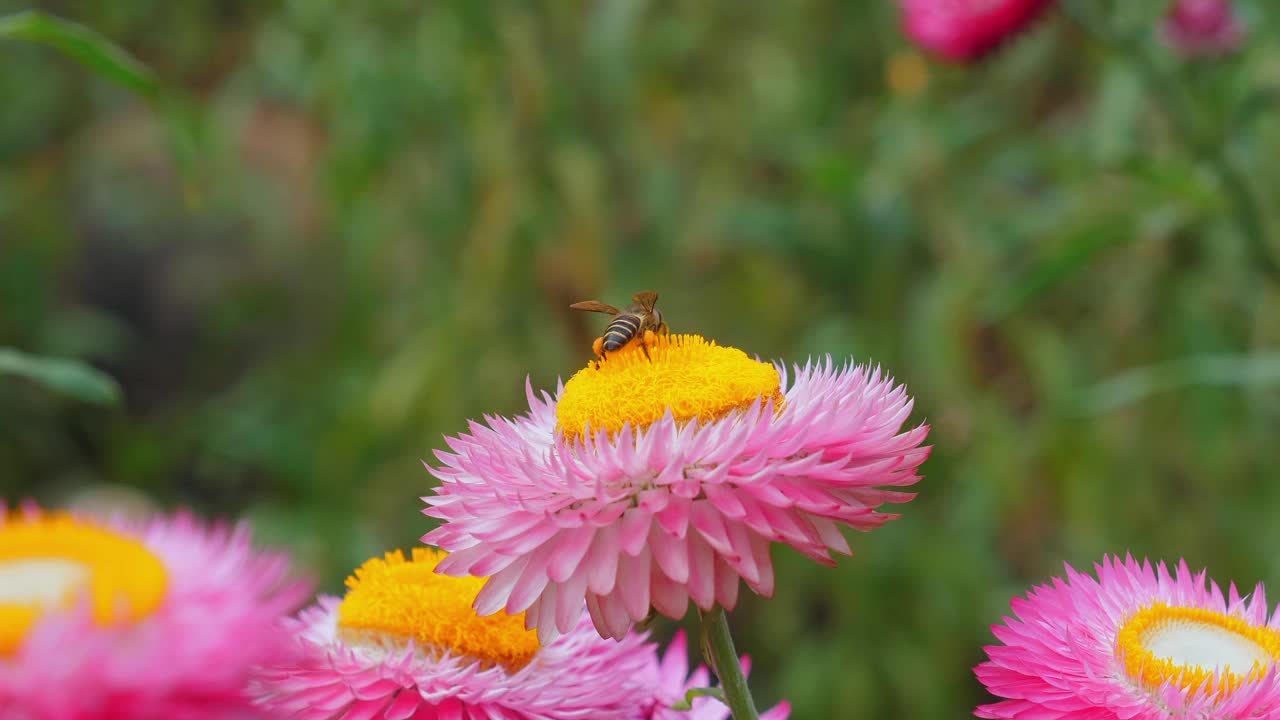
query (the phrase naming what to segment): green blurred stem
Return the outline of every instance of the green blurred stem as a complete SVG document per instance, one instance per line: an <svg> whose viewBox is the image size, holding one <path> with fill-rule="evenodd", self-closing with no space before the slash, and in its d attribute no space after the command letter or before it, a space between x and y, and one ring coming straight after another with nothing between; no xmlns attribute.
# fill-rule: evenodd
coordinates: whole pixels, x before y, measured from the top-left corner
<svg viewBox="0 0 1280 720"><path fill-rule="evenodd" d="M1115 29L1106 19L1098 15L1087 0L1064 0L1063 5L1065 13L1094 38L1111 51L1128 59L1146 79L1148 87L1154 90L1176 133L1196 158L1205 163L1225 189L1234 211L1231 216L1248 243L1256 260L1273 279L1280 280L1280 266L1272 253L1269 235L1260 205L1244 174L1236 166L1229 156L1224 138L1209 138L1201 131L1193 105L1185 96L1178 82L1154 62L1148 51L1149 45L1136 36L1129 37Z"/></svg>
<svg viewBox="0 0 1280 720"><path fill-rule="evenodd" d="M1235 216L1241 230L1249 240L1259 261L1264 268L1276 278L1280 278L1280 268L1271 252L1268 234L1264 222L1260 204L1243 174L1226 155L1226 149L1223 148L1212 156L1211 164L1234 202L1236 210Z"/></svg>
<svg viewBox="0 0 1280 720"><path fill-rule="evenodd" d="M733 643L724 611L718 605L707 611L700 611L703 652L717 677L734 720L758 720L758 713L755 707Z"/></svg>

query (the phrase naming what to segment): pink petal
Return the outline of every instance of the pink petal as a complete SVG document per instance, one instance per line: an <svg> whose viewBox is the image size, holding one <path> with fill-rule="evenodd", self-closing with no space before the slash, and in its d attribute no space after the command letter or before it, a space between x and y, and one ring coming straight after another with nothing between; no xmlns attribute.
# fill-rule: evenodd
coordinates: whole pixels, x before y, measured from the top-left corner
<svg viewBox="0 0 1280 720"><path fill-rule="evenodd" d="M648 536L652 515L638 508L631 508L624 513L620 526L619 543L623 552L632 557L637 556L645 546L645 542Z"/></svg>
<svg viewBox="0 0 1280 720"><path fill-rule="evenodd" d="M621 560L619 569L620 575L617 593L632 620L639 622L648 615L650 606L650 574L651 558L647 547L641 545L640 554L635 557L624 555Z"/></svg>

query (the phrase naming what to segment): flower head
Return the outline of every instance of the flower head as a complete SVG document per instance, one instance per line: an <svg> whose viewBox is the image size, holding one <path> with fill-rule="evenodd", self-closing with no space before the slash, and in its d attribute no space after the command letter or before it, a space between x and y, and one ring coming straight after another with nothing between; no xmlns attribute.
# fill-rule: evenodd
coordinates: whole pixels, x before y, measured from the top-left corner
<svg viewBox="0 0 1280 720"><path fill-rule="evenodd" d="M276 629L277 620L300 603L307 589L288 577L285 557L253 551L247 528L205 527L186 514L141 523L93 521L61 513L43 513L34 509L8 515L0 507L0 708L18 708L23 719L141 718L252 718L252 707L245 690L253 665L277 660L287 641Z"/></svg>
<svg viewBox="0 0 1280 720"><path fill-rule="evenodd" d="M971 62L981 59L1035 22L1055 0L899 0L904 30L909 37L922 47L954 62Z"/></svg>
<svg viewBox="0 0 1280 720"><path fill-rule="evenodd" d="M1066 568L1066 580L1056 579L1013 602L1014 617L991 629L1002 644L986 648L990 660L975 668L979 679L993 694L1006 699L978 708L977 715L985 718L1053 720L1161 720L1177 718L1280 720L1280 678L1275 665L1280 659L1280 613L1269 614L1262 585L1247 599L1231 584L1226 594L1202 572L1193 575L1183 562L1172 576L1165 566L1107 557L1096 568L1097 578Z"/></svg>
<svg viewBox="0 0 1280 720"><path fill-rule="evenodd" d="M1244 31L1231 0L1174 0L1162 25L1162 33L1166 43L1186 57L1205 57L1225 54L1237 48L1244 39Z"/></svg>
<svg viewBox="0 0 1280 720"><path fill-rule="evenodd" d="M834 564L829 551L851 554L839 525L868 531L897 516L878 511L881 504L907 502L914 495L882 488L912 485L929 450L920 446L928 427L900 431L913 406L904 389L868 367L808 364L789 379L785 368L760 362L696 336L661 337L646 359L640 349L624 350L579 372L552 397L527 391L531 412L515 420L489 417L486 425L472 423L468 434L446 439L451 451L437 454L444 466L431 471L442 481L424 512L445 522L422 539L453 552L437 569L451 575L490 576L474 603L480 614L523 612L545 641L574 627L584 601L599 633L620 639L653 609L671 618L682 618L690 600L703 609L735 607L740 579L764 597L773 594L772 542L784 542L821 563Z"/></svg>
<svg viewBox="0 0 1280 720"><path fill-rule="evenodd" d="M602 720L726 720L727 707L709 698L695 699L691 714L670 709L690 688L707 686L709 673L701 666L689 676L683 634L678 635L663 659L643 634L629 634L621 643L601 639L582 614L573 630L542 647L519 615L477 616L469 605L482 580L437 575L434 570L445 554L432 549L416 548L408 559L398 550L368 561L347 581L349 590L344 598L322 597L317 605L281 623L296 639L295 655L260 672L255 691L261 704L276 716L313 720L351 718L432 720L449 717L499 720L592 718ZM789 709L785 702L761 716L766 720L785 720Z"/></svg>
<svg viewBox="0 0 1280 720"><path fill-rule="evenodd" d="M521 616L478 617L469 605L482 581L474 578L450 578L433 572L445 555L432 549L416 548L408 558L398 550L368 561L349 580L345 598L322 597L318 604L282 622L297 643L295 657L264 670L255 691L263 706L279 716L311 720L346 718L472 718L488 720L530 718L636 718L653 703L654 648L635 634L618 643L601 639L582 615L567 634L542 647Z"/></svg>

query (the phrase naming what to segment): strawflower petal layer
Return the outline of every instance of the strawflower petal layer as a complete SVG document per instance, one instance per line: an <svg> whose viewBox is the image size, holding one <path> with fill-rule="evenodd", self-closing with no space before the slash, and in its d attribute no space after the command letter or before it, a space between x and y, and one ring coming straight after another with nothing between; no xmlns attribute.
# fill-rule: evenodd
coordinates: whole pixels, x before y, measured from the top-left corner
<svg viewBox="0 0 1280 720"><path fill-rule="evenodd" d="M477 582L471 578L453 578L431 573L443 554L418 548L409 560L397 552L365 564L344 599L328 597L281 624L296 640L294 657L263 670L254 688L262 706L277 716L310 720L349 718L397 720L472 719L648 719L675 686L687 686L683 668L661 667L654 645L634 633L617 642L601 638L581 611L569 631L550 644L530 650L521 618L475 616L469 605ZM368 618L384 618L380 628L370 635ZM499 662L499 658L518 656L519 662ZM705 670L694 679L705 681Z"/></svg>
<svg viewBox="0 0 1280 720"><path fill-rule="evenodd" d="M29 509L10 515L0 512L0 574L22 575L29 597L40 584L50 589L11 651L0 657L0 718L28 720L81 720L115 718L137 720L245 719L259 717L246 691L254 665L280 660L288 641L278 630L278 620L299 605L307 593L306 585L290 578L286 556L254 550L247 527L207 526L186 513L141 522L89 520ZM6 542L6 528L25 537L25 555ZM99 539L96 548L69 548L90 535ZM10 611L22 601L8 597ZM10 619L0 611L0 623Z"/></svg>
<svg viewBox="0 0 1280 720"><path fill-rule="evenodd" d="M781 401L772 394L710 420L677 418L671 411L646 425L624 424L616 433L604 428L581 440L558 431L557 406L568 390L538 397L527 385L529 413L516 419L488 417L460 436L445 438L450 451L437 453L441 466L429 469L441 481L424 512L444 522L422 539L450 551L438 572L489 577L474 605L481 614L522 612L544 642L574 627L584 602L601 634L620 639L653 609L671 618L683 617L690 601L703 608L736 606L740 579L757 594L771 597L774 585L771 544L779 541L824 564L834 564L831 552L852 553L840 526L868 531L897 516L879 511L882 504L907 502L914 494L894 490L917 482L916 469L928 456L926 425L902 431L913 405L904 388L870 367L834 364L830 358L789 372L778 364Z"/></svg>
<svg viewBox="0 0 1280 720"><path fill-rule="evenodd" d="M1259 584L1250 596L1242 596L1232 584L1225 593L1202 572L1192 573L1183 561L1171 575L1165 565L1108 557L1095 567L1095 578L1066 566L1066 577L1036 588L1011 604L1015 615L992 629L1001 644L985 648L990 659L975 668L979 680L1002 701L978 707L977 717L1017 720L1168 720L1174 718L1215 720L1280 720L1280 612L1269 612L1263 587Z"/></svg>

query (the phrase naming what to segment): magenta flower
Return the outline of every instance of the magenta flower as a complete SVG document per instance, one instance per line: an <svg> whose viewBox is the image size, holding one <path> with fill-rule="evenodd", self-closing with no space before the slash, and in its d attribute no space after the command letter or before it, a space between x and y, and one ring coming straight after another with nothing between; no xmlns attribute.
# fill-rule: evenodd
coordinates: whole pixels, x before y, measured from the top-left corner
<svg viewBox="0 0 1280 720"><path fill-rule="evenodd" d="M1280 656L1280 613L1269 614L1263 588L1259 584L1250 598L1241 596L1232 584L1225 595L1216 583L1206 584L1205 572L1192 574L1183 561L1172 577L1165 566L1107 557L1095 567L1097 579L1066 567L1066 581L1057 578L1011 604L1016 616L991 629L1002 644L986 648L990 660L975 668L979 680L1002 701L977 708L978 717L1019 720L1169 720L1176 718L1215 720L1280 720L1280 678L1275 669Z"/></svg>
<svg viewBox="0 0 1280 720"><path fill-rule="evenodd" d="M899 0L905 33L920 46L950 61L965 63L979 60L1030 26L1053 4L1054 0Z"/></svg>
<svg viewBox="0 0 1280 720"><path fill-rule="evenodd" d="M1233 3L1229 0L1174 0L1162 25L1162 33L1166 43L1186 57L1206 57L1225 54L1236 49L1244 39L1244 30L1237 16Z"/></svg>
<svg viewBox="0 0 1280 720"><path fill-rule="evenodd" d="M418 547L407 560L399 551L366 562L348 582L349 591L344 599L323 596L318 604L283 622L285 631L297 640L294 657L263 670L254 688L262 706L278 717L302 720L374 719L381 720L432 720L450 718L481 720L554 720L558 719L633 720L668 717L662 705L672 698L681 699L687 687L683 645L671 651L663 663L643 635L630 634L618 642L600 638L585 615L557 640L542 647L520 616L477 617L469 604L481 582L474 578L449 578L433 572L443 553ZM723 719L715 700L699 701L693 720ZM705 685L707 672L700 670L691 679Z"/></svg>
<svg viewBox="0 0 1280 720"><path fill-rule="evenodd" d="M653 609L670 618L682 618L690 600L703 609L736 606L740 578L756 593L770 597L775 588L770 543L781 542L824 564L834 564L829 551L852 554L839 526L868 531L897 516L878 511L881 504L908 502L914 495L883 488L912 485L929 449L921 446L929 428L900 429L913 408L905 389L871 368L825 362L804 366L789 380L784 367L754 361L739 350L717 346L696 336L673 336L651 349L652 361L636 351L580 371L553 398L528 391L529 414L514 420L490 417L459 437L446 439L451 451L437 454L444 466L431 471L442 481L424 512L445 522L422 539L453 552L437 569L445 574L491 576L474 602L480 614L523 612L544 641L573 628L584 601L599 633L618 639Z"/></svg>
<svg viewBox="0 0 1280 720"><path fill-rule="evenodd" d="M286 557L253 550L247 528L205 527L186 513L145 523L100 522L30 509L7 516L0 507L0 715L28 720L131 720L242 719L258 717L245 690L254 665L279 660L288 641L277 629L277 621L300 604L308 589L289 578Z"/></svg>

